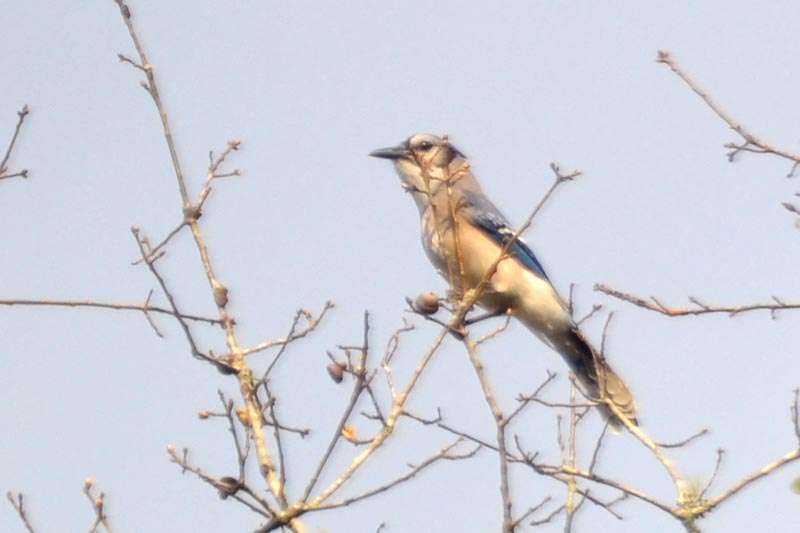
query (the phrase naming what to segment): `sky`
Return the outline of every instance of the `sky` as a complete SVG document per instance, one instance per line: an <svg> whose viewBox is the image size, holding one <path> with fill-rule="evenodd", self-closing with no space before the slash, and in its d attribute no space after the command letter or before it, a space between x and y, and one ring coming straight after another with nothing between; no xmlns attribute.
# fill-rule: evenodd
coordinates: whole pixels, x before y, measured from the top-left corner
<svg viewBox="0 0 800 533"><path fill-rule="evenodd" d="M398 380L407 378L438 329L404 312L404 297L447 289L426 260L419 242L417 213L390 166L365 154L424 130L447 135L468 156L489 195L512 222L521 223L551 184L550 161L584 175L560 189L525 236L562 295L573 282L579 316L597 304L614 313L607 344L608 358L637 394L643 427L658 441L677 441L707 426L712 432L690 447L670 452L683 473L700 484L711 475L718 447L727 452L712 495L797 446L788 414L793 389L800 386L796 312L669 319L593 292L595 282L683 307L690 295L725 306L767 301L772 295L797 301L798 227L781 205L800 189L783 160L748 154L728 163L723 145L738 138L674 74L654 61L658 49L668 50L737 119L775 144L797 150L800 109L796 103L798 2L499 2L235 2L130 0L131 9L156 73L193 194L199 192L209 156L235 137L244 143L230 163L244 175L218 183L201 219L214 261L226 285L245 345L284 336L298 307L318 311L329 298L338 304L315 334L291 347L275 370L274 387L285 423L314 429L306 440L288 436L289 493L297 495L324 450L351 391L327 377L325 351L360 341L363 310L372 313L372 345L382 348L404 317L417 325L397 355ZM24 492L36 531L87 530L93 514L81 491L84 478L93 477L104 492L114 531L251 531L258 517L168 463L166 445L188 446L194 463L216 476L236 473L235 455L223 421L198 419L197 411L218 409L217 389L236 397L236 382L191 358L180 328L165 317L155 318L166 338L158 338L140 314L107 311L13 307L0 309L0 489ZM22 104L32 108L10 168L30 168L30 179L0 181L1 298L81 299L141 303L156 283L145 267L131 265L138 251L128 228L135 225L157 240L181 221L180 201L156 113L134 70L116 56L134 51L114 2L30 2L6 2L0 41L0 142L7 142ZM484 448L471 461L439 463L405 485L362 504L306 517L310 531L425 531L495 532L501 523L497 457ZM462 345L448 338L410 401L410 411L431 417L440 406L449 425L492 440L493 423ZM525 329L514 324L505 335L483 348L482 355L502 406L509 411L552 370L560 375L545 397L564 402L569 390L565 364ZM748 489L700 524L709 532L797 531L799 496L789 489L800 468L795 464ZM354 494L398 476L453 440L442 431L403 420L391 440L342 495ZM627 434L608 437L597 471L671 502L675 493L662 467ZM183 233L158 264L184 310L211 315L215 310L192 241ZM588 504L576 516L575 531L682 531L677 521L630 499L616 507L624 521ZM560 463L554 411L533 406L511 429L528 448L553 465ZM514 467L512 481L516 514L551 495L548 512L564 501L564 486ZM579 435L578 457L585 466L601 424L593 413ZM344 442L322 480L330 482L359 450ZM218 332L197 327L203 345L221 353L225 341ZM10 506L0 507L0 531L23 531ZM586 334L599 341L603 316L586 323ZM370 436L376 425L357 417L359 435ZM538 531L562 531L562 516ZM612 499L611 491L592 487L592 494Z"/></svg>

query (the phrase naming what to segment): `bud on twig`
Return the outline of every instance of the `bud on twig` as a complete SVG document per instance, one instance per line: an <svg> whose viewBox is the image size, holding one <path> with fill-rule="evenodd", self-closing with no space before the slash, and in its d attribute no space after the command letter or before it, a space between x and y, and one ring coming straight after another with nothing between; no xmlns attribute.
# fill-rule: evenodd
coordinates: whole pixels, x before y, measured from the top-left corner
<svg viewBox="0 0 800 533"><path fill-rule="evenodd" d="M429 315L434 314L439 311L439 298L437 294L431 291L419 295L415 301L415 306L418 312Z"/></svg>
<svg viewBox="0 0 800 533"><path fill-rule="evenodd" d="M326 367L329 375L334 382L338 384L342 382L344 374L345 366L343 363L331 363Z"/></svg>
<svg viewBox="0 0 800 533"><path fill-rule="evenodd" d="M236 479L232 477L221 477L217 483L217 487L219 491L221 499L225 499L229 496L235 495L241 487L240 482Z"/></svg>
<svg viewBox="0 0 800 533"><path fill-rule="evenodd" d="M213 290L214 301L218 307L225 307L228 302L228 290L225 286L215 283Z"/></svg>

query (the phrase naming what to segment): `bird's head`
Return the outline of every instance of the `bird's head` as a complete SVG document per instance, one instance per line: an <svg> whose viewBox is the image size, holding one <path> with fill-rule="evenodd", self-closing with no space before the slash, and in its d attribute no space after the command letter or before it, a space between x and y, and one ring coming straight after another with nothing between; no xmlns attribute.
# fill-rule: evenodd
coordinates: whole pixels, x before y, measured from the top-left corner
<svg viewBox="0 0 800 533"><path fill-rule="evenodd" d="M464 155L444 137L440 137L432 134L422 133L411 136L397 146L375 150L368 155L374 157L388 159L394 163L397 172L407 189L416 192L427 191L431 193L449 176L451 163L457 158L465 159Z"/></svg>

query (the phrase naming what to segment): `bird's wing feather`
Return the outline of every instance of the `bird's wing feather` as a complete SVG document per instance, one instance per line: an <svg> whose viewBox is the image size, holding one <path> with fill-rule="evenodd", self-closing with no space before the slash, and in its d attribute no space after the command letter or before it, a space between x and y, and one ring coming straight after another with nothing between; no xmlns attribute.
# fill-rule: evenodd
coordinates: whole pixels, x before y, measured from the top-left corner
<svg viewBox="0 0 800 533"><path fill-rule="evenodd" d="M469 191L462 191L464 200L464 213L482 230L500 246L504 247L515 233L506 219L502 214L485 196ZM530 248L521 238L517 238L509 249L509 253L535 274L549 281L549 279L542 266Z"/></svg>

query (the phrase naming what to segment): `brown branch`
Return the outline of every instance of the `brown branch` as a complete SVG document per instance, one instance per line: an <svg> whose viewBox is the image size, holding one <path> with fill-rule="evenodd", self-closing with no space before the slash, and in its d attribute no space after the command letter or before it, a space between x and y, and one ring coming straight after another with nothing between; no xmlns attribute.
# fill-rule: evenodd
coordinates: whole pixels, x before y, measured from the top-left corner
<svg viewBox="0 0 800 533"><path fill-rule="evenodd" d="M452 427L444 423L442 413L440 408L437 408L437 417L431 419L427 419L406 411L401 414L424 425L433 425L447 432L475 443L492 450L496 452L498 450L497 446L484 439L479 438Z"/></svg>
<svg viewBox="0 0 800 533"><path fill-rule="evenodd" d="M580 503L576 504L575 501L577 489L577 482L574 476L568 476L567 493L565 506L566 516L564 529L564 533L571 533L574 516L580 506L585 500L585 498L581 499ZM578 425L581 419L578 415L577 407L570 407L570 426L567 458L566 463L568 467L573 468L577 467L577 435ZM576 400L576 384L572 382L570 388L570 403L574 404Z"/></svg>
<svg viewBox="0 0 800 533"><path fill-rule="evenodd" d="M769 463L760 469L750 474L718 496L707 501L703 507L702 512L705 513L714 509L748 486L789 464L800 459L800 420L798 417L798 409L800 402L800 389L795 389L793 402L790 407L791 419L795 436L798 442L798 447L780 458Z"/></svg>
<svg viewBox="0 0 800 533"><path fill-rule="evenodd" d="M558 479L565 483L569 482L561 476L576 476L603 485L616 489L631 496L647 503L675 517L673 509L668 505L659 501L643 492L606 477L577 468L572 468L565 466L548 465L536 463L527 458L524 462L538 473L544 475Z"/></svg>
<svg viewBox="0 0 800 533"><path fill-rule="evenodd" d="M148 239L147 243L147 247L149 250L149 258L154 259L162 253L162 249L168 244L170 240L180 232L184 227L188 226L188 223L184 220L173 229L167 235L159 244L153 247L150 244ZM140 258L130 263L135 266L142 263L144 260Z"/></svg>
<svg viewBox="0 0 800 533"><path fill-rule="evenodd" d="M246 469L248 454L242 447L238 434L233 414L233 409L234 405L233 400L226 399L222 391L218 389L218 395L224 410L224 416L228 421L229 431L232 437L237 455L237 461L239 469L239 474L238 479L240 483L245 483Z"/></svg>
<svg viewBox="0 0 800 533"><path fill-rule="evenodd" d="M327 500L349 481L352 477L384 444L393 434L399 418L404 412L405 405L411 393L418 383L421 376L442 344L447 335L447 330L443 329L438 335L429 349L422 358L405 387L401 392L393 394L393 403L380 432L366 444L365 449L351 461L344 471L317 496L309 501L304 498L285 509L264 525L256 531L263 533L275 530L306 513L318 510L326 504ZM324 456L304 491L309 495L318 478L319 474L327 461ZM343 347L349 349L359 349L363 358L367 350L366 335L363 347ZM333 437L325 456L330 454L331 447L341 437L341 431ZM346 411L343 421L350 415ZM340 419L340 427L344 428ZM361 386L362 390L367 387ZM308 486L313 487L310 491Z"/></svg>
<svg viewBox="0 0 800 533"><path fill-rule="evenodd" d="M513 533L515 523L512 513L513 502L509 486L508 461L506 443L506 433L505 416L494 395L491 385L485 372L483 364L477 352L476 344L467 337L464 337L463 342L480 384L485 401L492 415L496 428L496 437L500 474L500 490L502 502L503 516L502 532L507 533Z"/></svg>
<svg viewBox="0 0 800 533"><path fill-rule="evenodd" d="M699 494L698 499L703 499L705 495L712 485L716 478L720 470L723 458L725 453L722 448L717 448L717 457L714 469L711 476Z"/></svg>
<svg viewBox="0 0 800 533"><path fill-rule="evenodd" d="M403 412L407 399L419 381L422 374L445 339L447 332L443 330L439 334L414 371L404 390L395 397L390 411L386 418L386 425L363 452L355 458L339 478L333 482L318 496L309 504L310 506L319 505L325 501L353 476L356 472L392 434L399 418Z"/></svg>
<svg viewBox="0 0 800 533"><path fill-rule="evenodd" d="M319 314L315 317L308 311L303 309L299 310L295 316L292 327L289 334L285 337L277 340L265 341L255 346L241 349L243 355L246 356L276 347L283 347L292 342L306 336L317 328L329 310L333 309L336 305L331 301L327 301ZM298 331L295 329L301 317L304 317L307 321L306 327ZM271 369L277 361L278 357L276 356L270 366Z"/></svg>
<svg viewBox="0 0 800 533"><path fill-rule="evenodd" d="M669 317L692 316L723 313L732 317L750 311L766 310L770 312L773 318L778 311L800 309L800 303L787 303L775 296L772 297L773 303L748 304L739 306L720 306L710 305L694 297L689 297L689 301L697 307L689 308L680 308L668 307L654 297L644 298L617 290L603 284L594 284L594 290L645 309L656 312Z"/></svg>
<svg viewBox="0 0 800 533"><path fill-rule="evenodd" d="M552 499L550 496L546 496L543 500L534 506L529 508L525 513L515 520L513 524L514 528L518 527L523 521L543 508Z"/></svg>
<svg viewBox="0 0 800 533"><path fill-rule="evenodd" d="M538 395L557 377L556 373L547 370L547 378L529 395L519 395L516 400L520 402L516 409L511 414L507 416L503 423L507 425L522 412L524 408L534 401L541 403Z"/></svg>
<svg viewBox="0 0 800 533"><path fill-rule="evenodd" d="M207 355L200 351L188 324L183 318L183 314L179 311L174 297L166 284L166 282L154 265L157 257L153 258L146 247L146 240L142 237L140 229L132 226L131 231L136 241L143 261L156 279L172 309L172 313L178 321L190 346L191 352L194 357L208 362L214 365L223 372L225 368L224 364L214 358Z"/></svg>
<svg viewBox="0 0 800 533"><path fill-rule="evenodd" d="M707 106L737 134L745 141L741 144L729 143L724 146L730 150L727 155L729 160L733 161L736 155L744 151L748 152L774 155L792 162L792 165L787 177L793 177L795 171L800 165L800 154L776 147L768 143L748 130L725 110L686 72L681 67L669 52L659 50L656 61L667 66L696 94L702 99Z"/></svg>
<svg viewBox="0 0 800 533"><path fill-rule="evenodd" d="M252 430L250 434L255 446L261 472L270 490L282 507L286 507L285 487L277 473L266 441L264 424L252 370L247 364L236 333L236 322L229 314L226 308L229 299L228 288L220 282L215 272L199 221L200 213L199 207L191 203L167 114L155 78L154 67L149 61L133 24L130 9L124 0L115 0L138 56L138 62L129 61L145 73L146 81L141 83L150 96L158 112L180 194L183 215L191 230L219 317L225 330L227 347L230 354L228 366L236 376ZM201 355L185 322L179 319L195 356ZM287 524L293 529L303 531L304 527L300 522L288 521ZM153 258L147 258L147 262L154 274ZM143 257L147 257L139 238L137 238ZM218 361L212 360L216 365L222 365ZM174 308L174 302L169 301Z"/></svg>
<svg viewBox="0 0 800 533"><path fill-rule="evenodd" d="M0 180L17 177L28 178L28 170L26 169L11 173L8 172L7 164L12 154L16 142L23 124L28 114L30 114L30 110L28 106L24 105L21 110L17 112L18 120L13 134L0 163Z"/></svg>
<svg viewBox="0 0 800 533"><path fill-rule="evenodd" d="M109 524L108 517L105 511L105 492L100 492L96 497L93 491L95 482L92 478L88 478L84 481L83 492L91 504L95 515L95 519L89 530L89 533L95 533L101 525L107 533L111 533L111 529Z"/></svg>
<svg viewBox="0 0 800 533"><path fill-rule="evenodd" d="M709 500L705 506L704 512L709 512L742 490L756 481L791 463L800 459L800 447L790 452L778 459L769 463L760 469L752 473L718 496Z"/></svg>
<svg viewBox="0 0 800 533"><path fill-rule="evenodd" d="M211 191L212 182L217 179L235 176L241 176L241 171L238 169L225 173L218 173L219 169L231 152L240 150L241 140L234 139L228 142L225 150L219 156L215 158L213 152L209 151L209 166L207 172L206 180L202 189L199 195L199 199L196 204L198 212L202 210Z"/></svg>
<svg viewBox="0 0 800 533"><path fill-rule="evenodd" d="M599 304L594 304L591 311L581 318L575 322L578 327L579 327L584 323L590 319L597 313L603 309L603 306Z"/></svg>
<svg viewBox="0 0 800 533"><path fill-rule="evenodd" d="M398 393L395 387L393 376L393 371L391 365L393 358L399 348L401 336L415 329L415 325L410 323L404 318L402 318L403 325L396 330L387 342L381 364L389 391L393 400L397 398Z"/></svg>
<svg viewBox="0 0 800 533"><path fill-rule="evenodd" d="M27 509L25 506L24 494L20 493L14 493L9 491L5 494L8 500L16 512L26 529L30 533L36 533L27 514Z"/></svg>
<svg viewBox="0 0 800 533"><path fill-rule="evenodd" d="M486 342L495 338L502 333L506 331L510 324L512 315L509 311L509 313L505 313L505 318L502 324L493 330L486 334L480 337L475 341L475 345L478 346Z"/></svg>
<svg viewBox="0 0 800 533"><path fill-rule="evenodd" d="M588 470L590 472L594 472L599 457L599 453L608 430L610 423L607 419L603 428L603 429L596 442L589 465Z"/></svg>
<svg viewBox="0 0 800 533"><path fill-rule="evenodd" d="M134 61L121 54L117 54L121 62L127 62L145 74L147 81L142 83L142 87L146 90L151 97L157 109L162 125L164 135L179 188L184 208L190 207L190 201L185 182L182 168L179 160L167 114L161 99L159 90L156 83L154 66L149 62L142 44L134 27L130 9L124 0L114 0L117 4L139 58L139 62Z"/></svg>
<svg viewBox="0 0 800 533"><path fill-rule="evenodd" d="M653 453L656 459L660 462L667 472L675 485L678 494L677 500L680 504L687 498L690 491L684 477L680 472L677 467L658 444L641 428L623 413L621 409L612 401L605 401L605 404L631 434Z"/></svg>
<svg viewBox="0 0 800 533"><path fill-rule="evenodd" d="M562 512L566 509L566 506L562 504L562 505L558 507L542 519L534 520L528 524L535 527L546 524L550 522Z"/></svg>
<svg viewBox="0 0 800 533"><path fill-rule="evenodd" d="M367 360L369 349L368 343L369 323L369 313L365 311L364 316L364 343L360 350L360 359L357 367L353 372L356 378L354 383L349 402L345 408L337 426L325 452L319 462L313 474L309 480L304 490L302 500L307 501L311 494L321 474L327 465L334 449L342 436L342 432L346 425L358 401L366 387Z"/></svg>
<svg viewBox="0 0 800 533"><path fill-rule="evenodd" d="M286 467L285 453L281 437L281 426L277 418L275 407L276 400L269 390L268 380L262 380L262 387L267 397L266 405L268 406L270 417L272 424L275 441L278 452L278 456L280 481L284 487L286 483Z"/></svg>
<svg viewBox="0 0 800 533"><path fill-rule="evenodd" d="M247 507L258 514L267 518L274 516L276 512L268 502L246 484L230 477L214 477L207 474L200 469L190 464L188 460L188 450L184 447L182 455L178 454L177 449L172 445L168 445L167 450L171 462L181 467L183 473L189 472L219 491L220 497L224 499L230 497ZM241 492L250 497L253 501L243 497Z"/></svg>
<svg viewBox="0 0 800 533"><path fill-rule="evenodd" d="M455 442L447 446L434 455L426 459L418 465L408 465L412 467L407 473L391 481L356 496L350 497L336 503L321 505L318 509L323 510L343 507L387 491L397 486L410 480L423 470L436 463L443 460L450 461L454 461L466 459L474 457L481 448L480 444L468 452L460 453L452 453L452 450L461 442L461 438Z"/></svg>
<svg viewBox="0 0 800 533"><path fill-rule="evenodd" d="M682 440L674 442L666 443L657 443L658 446L662 448L679 448L685 446L698 439L708 434L710 430L708 428L704 428L696 433Z"/></svg>
<svg viewBox="0 0 800 533"><path fill-rule="evenodd" d="M0 299L0 306L35 306L58 307L82 307L97 308L115 310L124 310L141 312L145 314L154 313L168 315L185 320L199 322L214 325L221 325L221 320L190 314L178 313L173 309L169 309L159 306L149 305L149 296L147 301L143 304L126 304L106 302L102 302L91 300L52 300L46 299L42 300L22 299Z"/></svg>

